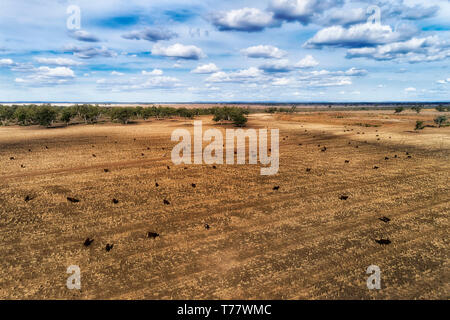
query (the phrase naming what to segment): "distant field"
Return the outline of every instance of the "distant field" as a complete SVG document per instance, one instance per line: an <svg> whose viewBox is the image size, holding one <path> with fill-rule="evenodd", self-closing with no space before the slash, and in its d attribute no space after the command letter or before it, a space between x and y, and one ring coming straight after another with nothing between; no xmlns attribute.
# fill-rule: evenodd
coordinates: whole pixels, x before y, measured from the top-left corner
<svg viewBox="0 0 450 320"><path fill-rule="evenodd" d="M262 104L254 103L139 103L97 103L99 104L90 103L102 107L136 107L141 106L145 107L158 106L163 106L177 108L185 108L189 109L200 108L210 108L224 106L248 108L261 111L273 107L288 109L295 105L299 111L306 111L327 110L331 111L342 110L349 110L393 109L400 105L405 107L405 111L410 108L418 104L422 105L426 108L431 109L438 105L449 107L450 103L378 103L341 103L337 104L333 103L307 103L303 104L293 103L266 103ZM74 105L74 103L49 103L54 106L64 106L68 107ZM28 105L32 104L28 102L26 103L0 103L3 105ZM36 105L42 105L48 103L32 103Z"/></svg>
<svg viewBox="0 0 450 320"><path fill-rule="evenodd" d="M324 112L305 112L297 114L253 114L249 116L248 128L280 128L280 171L276 176L260 176L259 165L216 165L173 165L169 156L174 143L169 140L172 130L179 128L192 129L192 120L175 119L140 121L130 125L111 124L81 125L48 129L37 127L0 127L0 299L112 299L433 299L449 299L450 127L413 131L417 119L432 124L438 112L425 109L420 115L410 111L394 115L392 111L331 111ZM82 291L66 289L68 265L80 265ZM368 290L366 268L375 264L381 268L382 290ZM210 116L198 118L209 128L228 128L213 123ZM82 244L87 237L95 240L88 248ZM389 239L391 244L382 246L374 240ZM78 198L80 203L67 202L67 197ZM104 249L107 243L115 245L109 253ZM153 239L147 237L148 232L160 233ZM348 200L339 200L341 195L348 195ZM381 217L389 217L389 222L380 221Z"/></svg>

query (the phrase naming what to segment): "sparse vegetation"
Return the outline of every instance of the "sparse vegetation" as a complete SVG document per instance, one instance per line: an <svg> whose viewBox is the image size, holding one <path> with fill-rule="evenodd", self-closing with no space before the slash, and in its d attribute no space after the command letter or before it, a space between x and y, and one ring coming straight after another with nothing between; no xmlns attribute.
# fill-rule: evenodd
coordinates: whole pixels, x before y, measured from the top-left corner
<svg viewBox="0 0 450 320"><path fill-rule="evenodd" d="M364 127L368 127L366 128L373 127L381 127L381 125L372 124L362 123L357 123L353 125Z"/></svg>
<svg viewBox="0 0 450 320"><path fill-rule="evenodd" d="M446 109L444 106L440 105L435 108L438 112L444 112L449 108Z"/></svg>
<svg viewBox="0 0 450 320"><path fill-rule="evenodd" d="M269 107L271 108L266 109L266 113L274 114L274 113L278 112L278 108L274 107Z"/></svg>

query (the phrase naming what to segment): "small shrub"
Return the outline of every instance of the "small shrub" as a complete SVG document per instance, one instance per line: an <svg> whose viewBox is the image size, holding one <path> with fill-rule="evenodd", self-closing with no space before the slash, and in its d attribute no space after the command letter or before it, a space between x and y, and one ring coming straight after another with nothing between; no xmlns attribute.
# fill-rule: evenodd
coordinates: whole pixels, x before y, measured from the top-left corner
<svg viewBox="0 0 450 320"><path fill-rule="evenodd" d="M232 116L233 124L238 127L245 127L248 120L247 119L243 114L239 113L236 114Z"/></svg>
<svg viewBox="0 0 450 320"><path fill-rule="evenodd" d="M420 130L424 129L425 125L424 127L424 122L422 121L416 121L415 130Z"/></svg>
<svg viewBox="0 0 450 320"><path fill-rule="evenodd" d="M275 113L278 111L278 108L274 107L269 107L271 108L266 109L266 113L274 114Z"/></svg>
<svg viewBox="0 0 450 320"><path fill-rule="evenodd" d="M422 111L423 107L424 106L415 106L410 108L412 109L410 110L413 110L417 112L418 113L420 113Z"/></svg>
<svg viewBox="0 0 450 320"><path fill-rule="evenodd" d="M438 117L434 119L434 122L439 126L437 127L442 127L447 121L448 120L446 116L438 116Z"/></svg>
<svg viewBox="0 0 450 320"><path fill-rule="evenodd" d="M404 107L399 107L395 108L395 113L400 113L404 111Z"/></svg>

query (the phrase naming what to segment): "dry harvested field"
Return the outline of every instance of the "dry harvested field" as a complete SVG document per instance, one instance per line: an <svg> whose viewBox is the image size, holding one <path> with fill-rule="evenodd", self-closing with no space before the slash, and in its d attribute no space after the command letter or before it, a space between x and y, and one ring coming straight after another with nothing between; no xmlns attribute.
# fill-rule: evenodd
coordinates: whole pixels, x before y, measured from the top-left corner
<svg viewBox="0 0 450 320"><path fill-rule="evenodd" d="M280 168L277 176L260 176L260 165L188 165L174 166L170 158L170 152L175 143L170 141L172 130L179 128L192 128L192 122L179 119L140 122L126 126L113 124L81 125L50 129L34 127L0 127L0 299L314 299L450 299L449 247L450 175L450 128L426 128L418 133L413 130L416 120L427 120L430 124L437 113L427 110L419 114L407 112L394 116L393 111L327 112L274 115L250 114L248 128L280 128ZM81 266L81 291L66 289L67 269L70 265ZM377 264L381 269L381 290L368 290L366 268ZM225 129L204 117L204 126ZM87 237L95 240L89 247L82 245ZM376 243L380 239L390 239L388 246ZM148 232L159 233L155 239L147 237ZM79 199L78 203L68 202L67 197ZM115 244L109 252L104 249L107 244ZM341 195L348 195L348 200L340 200ZM380 221L382 217L390 218L389 222Z"/></svg>

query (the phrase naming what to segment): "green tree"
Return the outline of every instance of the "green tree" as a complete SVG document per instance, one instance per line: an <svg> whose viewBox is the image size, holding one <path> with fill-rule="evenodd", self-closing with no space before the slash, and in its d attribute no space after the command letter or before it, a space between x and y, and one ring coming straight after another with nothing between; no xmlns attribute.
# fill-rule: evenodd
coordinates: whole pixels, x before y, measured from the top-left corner
<svg viewBox="0 0 450 320"><path fill-rule="evenodd" d="M422 111L423 107L424 106L418 105L411 108L411 110L413 110L417 112L418 113L420 113Z"/></svg>
<svg viewBox="0 0 450 320"><path fill-rule="evenodd" d="M142 112L142 118L145 120L149 119L151 117L156 117L157 113L157 111L156 107L152 107L148 108L144 108L144 110Z"/></svg>
<svg viewBox="0 0 450 320"><path fill-rule="evenodd" d="M395 108L395 113L400 113L404 111L404 107L400 106Z"/></svg>
<svg viewBox="0 0 450 320"><path fill-rule="evenodd" d="M9 121L13 120L14 118L14 111L15 111L13 107L6 106L2 105L0 105L0 123L3 125L7 125Z"/></svg>
<svg viewBox="0 0 450 320"><path fill-rule="evenodd" d="M224 108L216 108L216 110L214 110L214 114L213 121L217 122L221 122L227 120L228 120L227 117L226 112Z"/></svg>
<svg viewBox="0 0 450 320"><path fill-rule="evenodd" d="M424 122L422 121L416 121L415 131L416 130L420 130L424 129Z"/></svg>
<svg viewBox="0 0 450 320"><path fill-rule="evenodd" d="M27 125L34 124L36 121L36 106L32 105L30 106L20 106L15 110L14 117L20 125L29 126Z"/></svg>
<svg viewBox="0 0 450 320"><path fill-rule="evenodd" d="M62 121L67 125L69 124L71 120L75 117L76 113L71 107L66 107L61 110L60 120Z"/></svg>
<svg viewBox="0 0 450 320"><path fill-rule="evenodd" d="M144 108L140 106L138 106L134 108L134 115L139 118L142 118L143 116L143 112Z"/></svg>
<svg viewBox="0 0 450 320"><path fill-rule="evenodd" d="M101 109L97 106L88 105L84 104L86 105L77 105L75 108L78 115L86 124L91 123L96 123L101 114Z"/></svg>
<svg viewBox="0 0 450 320"><path fill-rule="evenodd" d="M113 108L111 111L111 120L116 120L122 123L123 124L128 124L129 120L134 116L134 108L128 108L122 107L124 108L118 107L117 108Z"/></svg>
<svg viewBox="0 0 450 320"><path fill-rule="evenodd" d="M177 110L178 115L181 117L188 119L193 119L195 115L195 112L193 110L185 108L181 108Z"/></svg>
<svg viewBox="0 0 450 320"><path fill-rule="evenodd" d="M447 120L447 117L445 116L438 116L438 117L434 119L434 122L439 126L437 127L442 127Z"/></svg>
<svg viewBox="0 0 450 320"><path fill-rule="evenodd" d="M49 105L44 105L36 108L35 117L36 122L40 125L48 127L57 119L58 111L53 107Z"/></svg>
<svg viewBox="0 0 450 320"><path fill-rule="evenodd" d="M236 113L232 115L232 120L234 125L238 127L245 127L248 120L247 119L244 115L245 114L240 113Z"/></svg>

